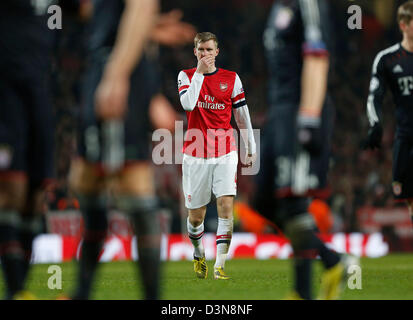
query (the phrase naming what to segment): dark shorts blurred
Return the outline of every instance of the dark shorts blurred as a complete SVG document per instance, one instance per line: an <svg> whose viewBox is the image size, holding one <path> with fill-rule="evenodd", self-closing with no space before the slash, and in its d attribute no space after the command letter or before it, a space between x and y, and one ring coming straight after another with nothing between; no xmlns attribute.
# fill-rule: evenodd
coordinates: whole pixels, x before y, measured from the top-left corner
<svg viewBox="0 0 413 320"><path fill-rule="evenodd" d="M35 72L33 67L29 70L21 69L17 72L15 68L8 68L3 65L0 69L0 175L12 177L14 173L22 173L26 175L31 186L37 188L54 177L54 129L55 125L54 116L51 100L49 72L45 68Z"/></svg>
<svg viewBox="0 0 413 320"><path fill-rule="evenodd" d="M263 214L267 216L272 215L277 203L277 199L315 196L321 198L328 197L327 178L330 156L330 151L334 119L334 109L330 103L326 103L323 109L321 130L323 139L322 152L317 156L312 156L297 144L296 130L296 119L298 106L290 103L277 104L276 112L271 115L262 133L261 148L261 166L256 181L257 189L254 201L254 207ZM268 210L271 214L264 214Z"/></svg>
<svg viewBox="0 0 413 320"><path fill-rule="evenodd" d="M411 139L401 138L396 138L394 142L393 149L393 179L392 186L394 198L398 200L413 199L413 142Z"/></svg>
<svg viewBox="0 0 413 320"><path fill-rule="evenodd" d="M155 67L147 60L144 58L134 71L131 77L130 90L127 113L123 124L124 128L122 143L126 161L134 161L147 160L151 158L150 139L151 127L148 112L151 99L159 90L159 76ZM84 81L83 99L78 140L79 142L79 155L92 163L98 163L102 162L103 150L103 143L102 121L96 117L95 110L95 91L101 79L104 68L110 53L110 49L103 49L91 55L89 67L86 73Z"/></svg>

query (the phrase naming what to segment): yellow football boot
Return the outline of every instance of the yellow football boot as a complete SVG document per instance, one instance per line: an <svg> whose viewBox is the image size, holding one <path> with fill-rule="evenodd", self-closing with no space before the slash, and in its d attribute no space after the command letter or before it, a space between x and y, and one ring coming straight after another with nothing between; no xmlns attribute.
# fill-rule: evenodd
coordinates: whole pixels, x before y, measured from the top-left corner
<svg viewBox="0 0 413 320"><path fill-rule="evenodd" d="M194 265L194 270L198 278L205 279L207 278L208 270L208 268L205 257L201 258L195 257L194 255L194 261L193 259Z"/></svg>
<svg viewBox="0 0 413 320"><path fill-rule="evenodd" d="M335 300L339 299L341 293L344 288L345 281L348 277L348 268L352 265L359 265L359 261L357 257L347 255L343 255L340 261L334 266L323 273L322 278L318 300Z"/></svg>
<svg viewBox="0 0 413 320"><path fill-rule="evenodd" d="M13 296L13 300L38 300L37 297L30 292L25 290L23 290L18 292Z"/></svg>
<svg viewBox="0 0 413 320"><path fill-rule="evenodd" d="M291 291L291 292L287 294L287 296L282 299L284 300L305 300L295 291Z"/></svg>
<svg viewBox="0 0 413 320"><path fill-rule="evenodd" d="M224 269L221 267L216 267L218 268L214 268L214 279L225 280L231 279L230 278L229 276L225 274Z"/></svg>

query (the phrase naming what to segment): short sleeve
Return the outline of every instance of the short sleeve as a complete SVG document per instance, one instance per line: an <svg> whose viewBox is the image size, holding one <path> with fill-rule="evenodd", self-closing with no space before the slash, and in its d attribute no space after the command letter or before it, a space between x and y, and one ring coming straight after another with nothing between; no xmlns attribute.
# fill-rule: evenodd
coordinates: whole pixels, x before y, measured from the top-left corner
<svg viewBox="0 0 413 320"><path fill-rule="evenodd" d="M234 88L231 96L232 106L234 108L238 108L243 106L247 104L246 103L245 95L241 80L240 79L237 73L236 75L234 86Z"/></svg>
<svg viewBox="0 0 413 320"><path fill-rule="evenodd" d="M178 75L178 91L180 96L182 96L188 89L190 85L190 81L187 75L184 71L181 71Z"/></svg>
<svg viewBox="0 0 413 320"><path fill-rule="evenodd" d="M328 55L331 48L330 21L327 1L323 0L299 0L299 4L300 8L303 26L304 38L303 47L302 47L304 55L315 55L324 56Z"/></svg>

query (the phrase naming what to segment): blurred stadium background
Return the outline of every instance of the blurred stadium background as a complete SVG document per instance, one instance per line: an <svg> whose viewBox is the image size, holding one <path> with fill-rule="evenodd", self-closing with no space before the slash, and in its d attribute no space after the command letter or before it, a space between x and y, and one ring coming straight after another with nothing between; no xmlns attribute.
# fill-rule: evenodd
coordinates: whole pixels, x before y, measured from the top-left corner
<svg viewBox="0 0 413 320"><path fill-rule="evenodd" d="M312 207L326 240L337 247L360 255L379 256L387 253L413 250L413 231L407 209L402 205L394 203L391 192L391 151L394 129L394 112L389 95L384 104L384 139L382 149L374 152L361 150L361 144L367 133L368 127L366 104L371 68L375 55L381 50L399 41L401 37L395 19L396 7L404 1L398 0L330 0L334 24L335 46L332 56L329 88L336 108L336 117L331 164L329 193L326 198L313 203ZM45 217L45 232L49 234L41 236L35 244L35 262L58 262L59 257L71 258L76 252L82 230L82 223L78 210L78 203L68 190L67 177L71 158L76 154L76 132L77 116L81 107L82 72L85 67L85 44L87 40L87 29L84 23L74 16L64 14L63 29L59 31L56 45L53 75L55 79L54 102L58 125L56 136L56 163L58 182L57 190L50 194L50 210ZM219 37L221 52L218 58L218 66L237 71L243 82L254 128L260 128L265 120L267 71L263 51L262 35L272 0L200 0L196 1L178 0L166 0L161 2L163 13L179 7L183 12L183 20L194 25L198 31L211 31ZM272 235L272 228L245 205L254 193L253 176L240 176L238 180L238 193L235 211L236 219L235 231L240 232L238 240L234 236L233 253L237 249L237 256L267 257L282 256L283 241ZM176 259L188 257L188 252L181 248L185 243L186 228L182 228L187 214L182 202L180 165L156 165L159 194L164 204L163 216L165 233L170 234L168 249L176 240ZM179 70L195 66L191 43L184 47L172 48L151 44L147 54L159 57L159 70L162 81L162 92L168 99L177 112L185 117L178 98L176 80ZM107 252L106 259L113 260L132 257L130 245L130 229L127 221L120 212L112 211L111 216L110 230L117 240L111 246L113 253ZM350 30L346 24L351 14L347 13L348 6L358 4L363 11L362 30ZM216 211L214 201L208 208L206 231L211 233L216 231ZM257 246L276 240L277 246L264 249L259 256ZM212 251L214 241L206 237ZM55 252L53 246L60 246L59 253ZM165 257L172 258L169 251Z"/></svg>

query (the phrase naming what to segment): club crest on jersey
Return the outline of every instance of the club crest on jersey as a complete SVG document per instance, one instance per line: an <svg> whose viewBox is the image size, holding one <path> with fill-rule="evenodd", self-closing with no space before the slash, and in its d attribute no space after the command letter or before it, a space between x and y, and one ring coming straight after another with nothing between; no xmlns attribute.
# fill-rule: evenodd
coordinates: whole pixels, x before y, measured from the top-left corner
<svg viewBox="0 0 413 320"><path fill-rule="evenodd" d="M228 83L222 82L220 82L219 86L221 91L224 92L228 89Z"/></svg>

